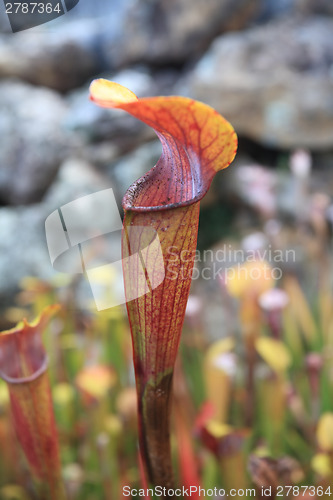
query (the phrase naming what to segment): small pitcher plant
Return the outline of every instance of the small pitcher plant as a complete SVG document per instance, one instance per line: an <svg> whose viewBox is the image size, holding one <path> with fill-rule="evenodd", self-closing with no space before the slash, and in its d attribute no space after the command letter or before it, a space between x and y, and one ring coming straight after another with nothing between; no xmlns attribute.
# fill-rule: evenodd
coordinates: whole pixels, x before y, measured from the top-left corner
<svg viewBox="0 0 333 500"><path fill-rule="evenodd" d="M58 306L48 306L33 323L28 323L25 319L14 328L0 333L0 377L7 383L9 391L13 425L17 436L30 468L38 494L38 500L66 500L65 492L62 480L58 441L53 410L50 385L47 371L48 363L47 356L42 341L42 334L50 318L58 311Z"/></svg>

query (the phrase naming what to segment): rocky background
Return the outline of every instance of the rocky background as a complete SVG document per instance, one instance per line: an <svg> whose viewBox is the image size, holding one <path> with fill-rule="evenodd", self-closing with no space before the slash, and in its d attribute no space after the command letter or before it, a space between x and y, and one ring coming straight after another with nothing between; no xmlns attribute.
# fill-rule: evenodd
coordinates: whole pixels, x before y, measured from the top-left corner
<svg viewBox="0 0 333 500"><path fill-rule="evenodd" d="M217 177L214 187L204 203L199 244L203 247L217 243L240 213L245 217L257 209L258 201L268 210L270 201L264 197L277 182L281 184L280 211L293 218L298 210L288 164L290 154L301 147L311 151L314 167L313 182L331 198L333 194L333 175L329 173L333 162L333 1L328 0L81 0L78 6L65 16L46 25L15 34L11 33L3 11L1 12L0 63L0 304L10 304L22 278L33 275L48 280L53 274L45 241L44 221L53 210L79 197L112 186L120 203L126 188L155 163L160 153L160 147L150 129L121 112L100 109L88 100L89 81L98 76L109 78L127 86L139 96L178 94L191 96L213 106L233 124L240 138L239 154L233 168ZM248 187L259 182L258 196L250 199Z"/></svg>

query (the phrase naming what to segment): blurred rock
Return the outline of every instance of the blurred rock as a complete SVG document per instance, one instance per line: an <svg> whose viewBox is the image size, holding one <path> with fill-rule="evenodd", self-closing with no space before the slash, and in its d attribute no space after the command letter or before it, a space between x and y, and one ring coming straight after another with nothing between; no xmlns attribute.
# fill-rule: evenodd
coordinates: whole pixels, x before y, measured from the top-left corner
<svg viewBox="0 0 333 500"><path fill-rule="evenodd" d="M110 179L99 172L89 163L79 158L71 158L62 163L55 181L45 197L42 204L40 204L41 209L47 211L47 215L64 204L68 203L80 197L88 195L107 188L113 187Z"/></svg>
<svg viewBox="0 0 333 500"><path fill-rule="evenodd" d="M65 162L61 167L53 185L42 203L24 207L12 207L0 208L0 303L4 305L13 301L13 295L18 289L19 284L23 277L34 276L44 280L50 279L55 273L51 264L46 242L45 231L45 219L57 208L78 198L112 186L110 182L94 170L92 166L80 160L73 159Z"/></svg>
<svg viewBox="0 0 333 500"><path fill-rule="evenodd" d="M214 37L226 30L245 28L258 14L261 1L257 0L201 0L155 0L148 2L144 0L133 0L125 17L122 32L117 40L112 40L108 50L104 50L113 65L118 66L125 63L142 62L147 62L160 65L167 63L181 63L205 50Z"/></svg>
<svg viewBox="0 0 333 500"><path fill-rule="evenodd" d="M51 31L34 31L28 30L14 34L5 34L0 37L0 77L15 77L36 85L46 86L61 91L66 91L81 85L92 75L104 68L99 56L97 44L99 36L100 24L96 21L83 20L71 25L71 29L59 27Z"/></svg>
<svg viewBox="0 0 333 500"><path fill-rule="evenodd" d="M0 32L1 34L6 33L12 33L11 28L8 17L7 17L6 13L1 11L0 14Z"/></svg>
<svg viewBox="0 0 333 500"><path fill-rule="evenodd" d="M297 147L318 148L331 148L333 133L333 36L333 20L322 17L299 18L294 17L269 23L262 27L257 27L245 32L230 34L218 38L190 75L186 92L196 98L203 100L217 109L235 126L237 132L266 145L283 148Z"/></svg>
<svg viewBox="0 0 333 500"><path fill-rule="evenodd" d="M0 204L23 204L35 202L40 200L54 179L59 166L65 155L69 140L61 128L61 124L66 112L66 107L62 98L52 91L44 88L36 88L29 85L13 81L0 83L0 131L2 147L0 149Z"/></svg>
<svg viewBox="0 0 333 500"><path fill-rule="evenodd" d="M261 0L260 5L260 9L256 21L262 23L277 17L281 15L288 14L294 11L296 6L297 0Z"/></svg>
<svg viewBox="0 0 333 500"><path fill-rule="evenodd" d="M117 188L121 200L131 184L142 176L156 164L162 152L161 144L159 140L154 140L138 148L131 153L122 157L117 161L108 169L109 175Z"/></svg>
<svg viewBox="0 0 333 500"><path fill-rule="evenodd" d="M309 13L309 12L327 15L333 15L333 4L331 0L293 0L297 2L298 8L304 12Z"/></svg>
<svg viewBox="0 0 333 500"><path fill-rule="evenodd" d="M3 305L13 303L13 295L18 289L18 285L22 278L26 276L37 276L47 280L52 274L52 269L46 247L45 236L43 232L44 225L47 214L37 204L29 207L22 207L0 208L0 303Z"/></svg>
<svg viewBox="0 0 333 500"><path fill-rule="evenodd" d="M288 15L298 13L308 16L309 15L316 14L333 15L333 4L331 0L261 0L259 12L255 22L261 23L266 22L282 15Z"/></svg>
<svg viewBox="0 0 333 500"><path fill-rule="evenodd" d="M118 0L108 5L102 2L79 5L69 13L37 30L29 30L14 34L3 34L0 38L0 77L16 77L38 85L43 85L64 92L80 86L91 77L100 72L120 69L133 63L150 63L160 66L167 63L181 64L202 54L214 37L226 30L243 28L258 15L261 0L172 0L151 0Z"/></svg>
<svg viewBox="0 0 333 500"><path fill-rule="evenodd" d="M209 0L150 0L116 0L110 3L100 0L92 2L81 0L79 4L69 13L38 28L13 34L8 32L9 24L4 17L0 23L0 77L16 77L34 84L46 86L64 92L81 86L92 77L100 72L118 70L134 63L142 63L160 67L168 64L181 66L201 56L214 38L227 31L243 29L256 22L261 23L292 12L333 14L332 0Z"/></svg>
<svg viewBox="0 0 333 500"><path fill-rule="evenodd" d="M103 169L107 165L114 161L119 155L119 149L116 144L113 143L106 140L106 141L101 142L84 146L81 151L81 157L87 159L85 160L93 164L97 167Z"/></svg>
<svg viewBox="0 0 333 500"><path fill-rule="evenodd" d="M96 18L98 19L108 17L112 23L112 19L119 19L122 15L122 11L127 10L128 8L128 0L114 0L111 2L107 2L104 0L95 0L92 3L91 0L80 0L73 10L58 20L63 23L72 22L78 19L89 19Z"/></svg>

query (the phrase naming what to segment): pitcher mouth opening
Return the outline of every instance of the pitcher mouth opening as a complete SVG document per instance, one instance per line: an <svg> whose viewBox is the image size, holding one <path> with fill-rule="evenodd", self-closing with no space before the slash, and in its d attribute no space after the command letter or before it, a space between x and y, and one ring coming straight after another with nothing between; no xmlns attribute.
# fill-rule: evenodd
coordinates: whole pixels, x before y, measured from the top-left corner
<svg viewBox="0 0 333 500"><path fill-rule="evenodd" d="M40 377L41 375L47 371L49 362L49 358L46 354L45 357L40 368L30 375L29 376L21 377L12 377L5 374L4 372L0 371L0 376L3 380L9 384L14 385L29 383L34 381Z"/></svg>
<svg viewBox="0 0 333 500"><path fill-rule="evenodd" d="M194 197L187 200L173 203L167 203L154 206L152 205L147 206L137 205L135 201L142 184L148 181L149 172L135 182L129 187L124 196L122 202L122 206L125 211L130 210L134 212L143 212L160 211L164 211L172 209L179 207L185 207L193 204L201 200L204 196L206 192L201 192Z"/></svg>

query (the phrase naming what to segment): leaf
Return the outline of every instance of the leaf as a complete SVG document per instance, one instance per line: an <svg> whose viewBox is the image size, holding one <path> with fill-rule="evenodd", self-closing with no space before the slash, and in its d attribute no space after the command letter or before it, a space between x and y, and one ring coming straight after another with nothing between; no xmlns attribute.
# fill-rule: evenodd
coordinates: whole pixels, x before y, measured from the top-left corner
<svg viewBox="0 0 333 500"><path fill-rule="evenodd" d="M90 87L91 99L101 106L125 110L154 129L162 144L162 154L156 165L130 187L123 198L125 214L123 233L123 265L128 314L131 328L134 351L134 359L139 406L139 438L143 462L149 482L158 486L172 487L173 483L169 436L169 419L173 370L179 343L191 281L196 246L199 214L199 201L206 193L216 172L228 166L235 156L237 144L236 135L231 125L213 109L206 105L188 98L175 96L138 99L133 93L118 84L100 79L93 82Z"/></svg>
<svg viewBox="0 0 333 500"><path fill-rule="evenodd" d="M286 346L281 341L274 339L266 337L261 337L256 340L256 349L260 355L270 367L274 371L278 374L284 374L291 364L291 357L289 352Z"/></svg>
<svg viewBox="0 0 333 500"><path fill-rule="evenodd" d="M316 434L318 443L321 450L327 452L333 452L333 412L327 412L322 415L318 423L317 430Z"/></svg>
<svg viewBox="0 0 333 500"><path fill-rule="evenodd" d="M207 398L212 404L215 410L215 419L221 423L225 423L228 418L230 408L231 398L232 379L236 372L236 356L231 352L234 347L234 339L230 337L214 342L207 351L204 361L204 372L206 388Z"/></svg>
<svg viewBox="0 0 333 500"><path fill-rule="evenodd" d="M87 402L99 400L103 399L110 391L116 382L116 375L110 367L103 365L91 365L93 366L88 366L81 370L76 377L75 382L84 395Z"/></svg>
<svg viewBox="0 0 333 500"><path fill-rule="evenodd" d="M175 421L177 445L178 451L179 471L182 482L185 488L197 487L197 489L192 496L193 499L198 500L200 496L198 492L200 487L200 479L198 469L198 461L194 449L191 433L191 426L180 400L176 398L175 405Z"/></svg>
<svg viewBox="0 0 333 500"><path fill-rule="evenodd" d="M227 270L226 277L226 283L227 289L230 295L237 298L242 298L245 296L250 294L257 297L262 293L270 289L274 286L274 281L270 264L267 261L261 260L249 261L231 268Z"/></svg>
<svg viewBox="0 0 333 500"><path fill-rule="evenodd" d="M311 346L317 335L317 327L313 316L308 303L300 286L296 279L292 276L287 276L284 280L284 287L290 299L290 307L299 325L303 331L306 339Z"/></svg>
<svg viewBox="0 0 333 500"><path fill-rule="evenodd" d="M326 478L330 476L333 472L331 467L329 454L323 453L316 453L313 457L311 461L312 470L322 478Z"/></svg>

